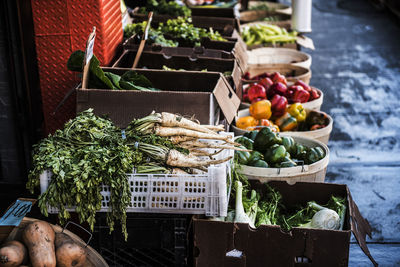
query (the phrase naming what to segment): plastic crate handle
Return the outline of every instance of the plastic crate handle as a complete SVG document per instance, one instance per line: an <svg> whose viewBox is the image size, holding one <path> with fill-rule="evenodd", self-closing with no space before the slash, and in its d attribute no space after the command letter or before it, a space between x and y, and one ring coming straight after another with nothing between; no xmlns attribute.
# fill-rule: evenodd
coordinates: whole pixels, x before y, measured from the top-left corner
<svg viewBox="0 0 400 267"><path fill-rule="evenodd" d="M80 225L71 221L68 221L64 227L62 231L63 234L64 230L66 230L69 224L72 224L78 227L83 230L87 233L88 233L90 237L89 238L87 242L86 243L85 248L87 247L93 236L93 234L86 229Z"/></svg>

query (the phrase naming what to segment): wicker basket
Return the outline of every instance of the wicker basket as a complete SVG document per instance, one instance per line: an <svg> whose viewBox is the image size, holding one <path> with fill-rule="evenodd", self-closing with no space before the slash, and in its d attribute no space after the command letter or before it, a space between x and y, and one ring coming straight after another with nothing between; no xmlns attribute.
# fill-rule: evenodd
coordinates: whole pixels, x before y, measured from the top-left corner
<svg viewBox="0 0 400 267"><path fill-rule="evenodd" d="M301 137L295 136L288 134L280 134L283 136L292 136L296 142L309 147L314 147L318 146L322 147L325 152L326 156L321 160L309 165L298 166L294 167L284 168L263 168L241 165L240 172L247 176L248 179L257 180L262 182L275 181L285 181L291 184L298 182L324 182L325 177L327 168L329 161L329 148L323 143L319 141Z"/></svg>
<svg viewBox="0 0 400 267"><path fill-rule="evenodd" d="M298 66L310 69L312 60L309 54L291 49L285 48L276 48L262 47L264 48L259 48L248 51L248 64L249 66L261 64L289 64Z"/></svg>
<svg viewBox="0 0 400 267"><path fill-rule="evenodd" d="M291 131L283 132L283 134L288 134L292 136L307 138L314 139L312 140L317 140L325 144L329 144L328 143L333 126L333 121L332 117L325 113L321 111L317 112L322 113L329 118L329 124L325 127L321 129L310 131ZM239 136L244 134L245 133L249 131L238 128L233 124L231 125L232 129L235 135L235 136ZM239 110L237 118L243 117L245 116L249 116L250 114L248 109Z"/></svg>
<svg viewBox="0 0 400 267"><path fill-rule="evenodd" d="M106 267L110 266L107 263L98 252L91 247L90 246L86 246L87 245L81 238L69 231L57 225L51 225L53 229L56 233L63 232L68 235L77 243L81 245L86 247L87 254L87 258L90 262L92 265L90 266L101 267ZM25 228L28 224L32 222L37 221L37 219L25 217L21 222L19 226L14 228L12 232L8 235L7 241L14 240L19 240L19 242L22 238L22 233Z"/></svg>

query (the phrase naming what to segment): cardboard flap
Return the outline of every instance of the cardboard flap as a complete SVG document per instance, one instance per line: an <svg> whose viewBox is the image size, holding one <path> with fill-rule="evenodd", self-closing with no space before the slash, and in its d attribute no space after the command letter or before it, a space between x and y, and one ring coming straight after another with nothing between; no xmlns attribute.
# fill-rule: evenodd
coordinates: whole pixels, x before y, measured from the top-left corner
<svg viewBox="0 0 400 267"><path fill-rule="evenodd" d="M213 93L226 119L229 124L232 122L235 116L240 104L240 100L225 78L222 74L220 74L220 78L215 89L214 89Z"/></svg>
<svg viewBox="0 0 400 267"><path fill-rule="evenodd" d="M372 229L368 221L364 218L361 215L357 205L356 204L353 200L349 190L347 188L349 200L348 198L349 204L349 213L350 217L351 229L359 245L362 250L368 257L374 265L374 266L378 266L378 264L374 259L371 254L367 246L366 241L366 237L367 233L371 239L371 235Z"/></svg>
<svg viewBox="0 0 400 267"><path fill-rule="evenodd" d="M315 47L312 39L302 35L298 35L300 36L297 36L297 41L296 39L297 44L298 44L306 48L308 48L312 50L315 50Z"/></svg>

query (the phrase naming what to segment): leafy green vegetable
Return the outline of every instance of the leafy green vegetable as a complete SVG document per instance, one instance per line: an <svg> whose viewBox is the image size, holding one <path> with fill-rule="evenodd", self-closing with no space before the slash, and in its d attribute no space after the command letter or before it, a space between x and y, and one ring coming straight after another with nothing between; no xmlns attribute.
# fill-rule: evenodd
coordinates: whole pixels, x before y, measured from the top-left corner
<svg viewBox="0 0 400 267"><path fill-rule="evenodd" d="M90 62L89 73L89 88L101 89L124 90L154 91L159 91L153 87L152 83L143 75L130 70L126 72L121 76L110 72L104 72L100 66L100 62L98 60L94 54ZM79 50L72 53L67 63L68 70L82 72L83 70L82 66L84 58L84 52Z"/></svg>
<svg viewBox="0 0 400 267"><path fill-rule="evenodd" d="M158 44L165 47L174 47L178 46L178 43L172 40L168 40L164 37L163 33L155 29L151 28L150 28L148 32L148 38L146 42L149 44L154 44L152 43ZM125 38L128 38L132 36L137 35L138 40L140 40L141 36L142 36L147 23L145 20L144 22L129 24L124 28L124 34Z"/></svg>
<svg viewBox="0 0 400 267"><path fill-rule="evenodd" d="M89 88L104 89L117 89L109 78L105 76L105 74L100 67L100 62L94 54L90 62L89 71L89 85L88 83ZM68 60L67 64L67 68L72 71L83 72L84 52L80 50L77 50L72 53Z"/></svg>
<svg viewBox="0 0 400 267"><path fill-rule="evenodd" d="M153 87L152 83L143 75L136 73L138 72L132 71L126 71L121 77L121 79L125 81L130 82L135 85L143 87Z"/></svg>
<svg viewBox="0 0 400 267"><path fill-rule="evenodd" d="M191 16L191 10L187 7L184 5L180 5L175 1L171 1L167 2L166 0L162 0L158 1L154 0L148 0L145 7L140 8L139 12L142 13L149 13L147 12L152 11L156 14L165 14L173 16L184 16L186 17Z"/></svg>
<svg viewBox="0 0 400 267"><path fill-rule="evenodd" d="M69 219L70 215L66 208L74 206L81 223L87 222L93 232L95 221L95 214L101 208L102 198L100 193L102 184L108 185L111 191L110 200L110 210L107 214L107 222L112 232L114 228L114 220L120 220L124 234L127 239L126 222L126 209L130 203L131 195L126 174L132 171L133 166L143 162L143 156L140 152L131 149L122 138L120 129L114 126L110 120L97 117L90 109L81 113L75 118L66 123L63 129L57 131L43 140L33 148L33 167L29 174L27 188L33 193L35 188L39 186L40 182L39 176L45 171L50 170L53 174L46 191L39 197L38 205L44 215L48 215L47 210L48 206L59 208L58 217L62 223Z"/></svg>
<svg viewBox="0 0 400 267"><path fill-rule="evenodd" d="M165 23L160 23L157 29L152 28L151 27L149 31L147 43L151 44L154 43L159 44L163 46L199 46L200 44L201 38L210 38L211 40L222 41L226 41L219 32L215 31L211 28L207 31L206 29L194 27L192 23L192 19L185 17L179 17L175 19L170 19ZM132 24L127 25L124 30L124 36L127 38L137 34L139 39L142 35L144 30L147 22L144 22Z"/></svg>

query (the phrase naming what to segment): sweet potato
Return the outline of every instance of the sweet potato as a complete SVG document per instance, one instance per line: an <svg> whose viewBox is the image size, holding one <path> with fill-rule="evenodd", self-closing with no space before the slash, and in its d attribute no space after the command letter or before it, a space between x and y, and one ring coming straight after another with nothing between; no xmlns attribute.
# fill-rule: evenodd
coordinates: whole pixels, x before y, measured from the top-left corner
<svg viewBox="0 0 400 267"><path fill-rule="evenodd" d="M74 241L71 237L64 233L57 233L55 239L56 257L57 263L57 267L85 267L86 257L87 254L86 249L79 244Z"/></svg>
<svg viewBox="0 0 400 267"><path fill-rule="evenodd" d="M31 263L32 267L56 267L56 261L54 244L55 238L55 233L53 229L50 224L44 221L34 221L26 226L24 230L22 235L22 239L28 249Z"/></svg>
<svg viewBox="0 0 400 267"><path fill-rule="evenodd" d="M0 249L0 267L10 267L19 266L24 262L27 260L27 250L21 242L13 240L15 241L9 241L3 244Z"/></svg>

